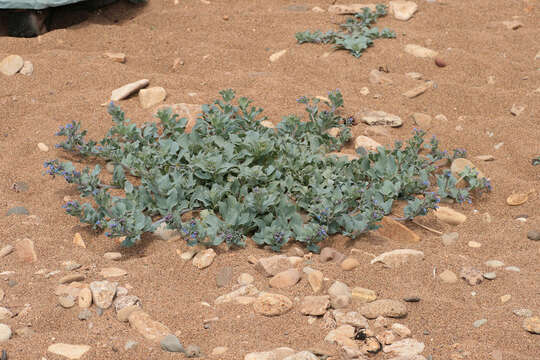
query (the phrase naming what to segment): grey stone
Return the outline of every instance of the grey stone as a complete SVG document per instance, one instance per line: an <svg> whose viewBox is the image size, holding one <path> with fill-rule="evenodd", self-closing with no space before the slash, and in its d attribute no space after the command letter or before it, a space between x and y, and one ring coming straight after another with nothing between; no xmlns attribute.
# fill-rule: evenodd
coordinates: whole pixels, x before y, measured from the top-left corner
<svg viewBox="0 0 540 360"><path fill-rule="evenodd" d="M225 267L221 268L216 275L216 283L218 288L227 286L231 281L233 276L233 269L230 265Z"/></svg>
<svg viewBox="0 0 540 360"><path fill-rule="evenodd" d="M29 212L25 207L21 206L17 206L11 208L7 211L6 216L15 215L29 215Z"/></svg>
<svg viewBox="0 0 540 360"><path fill-rule="evenodd" d="M540 241L540 231L536 230L529 230L527 234L527 238L534 241Z"/></svg>
<svg viewBox="0 0 540 360"><path fill-rule="evenodd" d="M496 273L494 272L486 272L488 273L484 273L483 276L486 279L490 280L494 280L496 277Z"/></svg>
<svg viewBox="0 0 540 360"><path fill-rule="evenodd" d="M184 352L184 349L178 338L174 335L170 334L166 336L160 341L160 345L163 350L170 352Z"/></svg>
<svg viewBox="0 0 540 360"><path fill-rule="evenodd" d="M487 323L487 319L481 319L477 320L473 322L473 326L476 328L478 328Z"/></svg>
<svg viewBox="0 0 540 360"><path fill-rule="evenodd" d="M27 183L20 181L18 181L13 184L13 189L17 192L25 192L29 190L29 186Z"/></svg>
<svg viewBox="0 0 540 360"><path fill-rule="evenodd" d="M126 351L131 349L137 345L138 344L137 342L132 340L128 340L124 346L124 348Z"/></svg>

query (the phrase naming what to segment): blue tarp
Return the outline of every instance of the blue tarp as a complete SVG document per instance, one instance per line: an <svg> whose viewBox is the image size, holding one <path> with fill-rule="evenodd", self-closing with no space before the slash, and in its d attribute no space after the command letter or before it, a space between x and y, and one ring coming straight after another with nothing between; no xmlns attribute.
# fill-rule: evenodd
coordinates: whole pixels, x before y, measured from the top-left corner
<svg viewBox="0 0 540 360"><path fill-rule="evenodd" d="M84 0L0 0L0 9L32 9L37 10L65 5L80 2Z"/></svg>

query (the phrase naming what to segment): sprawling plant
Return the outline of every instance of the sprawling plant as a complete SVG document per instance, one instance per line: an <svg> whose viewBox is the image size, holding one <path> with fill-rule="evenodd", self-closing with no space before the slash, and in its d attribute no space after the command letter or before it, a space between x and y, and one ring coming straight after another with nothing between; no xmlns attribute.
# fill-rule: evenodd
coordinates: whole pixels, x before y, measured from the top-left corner
<svg viewBox="0 0 540 360"><path fill-rule="evenodd" d="M441 196L463 201L469 200L471 191L489 189L489 183L467 168L462 175L468 185L460 188L456 187L457 180L448 172L440 172L434 162L455 157L439 150L436 138L424 144L424 132L416 130L406 145L397 141L393 149L379 148L377 152L360 151L358 158L353 160L329 154L340 149L351 137L350 127L355 122L338 115L344 101L339 90L329 93L329 102L303 97L297 101L305 105L308 117L306 122L294 115L287 116L273 129L261 125L262 109L251 106L251 101L243 97L235 101L235 94L231 89L220 92L222 98L211 105L205 105L191 132L185 133L187 119L173 115L170 109L158 111L159 123L147 123L140 127L130 121L118 107L111 103L108 110L115 124L99 142L85 139L86 132L76 120L56 133L67 138L56 147L93 161L104 160L115 164L112 179L106 185L100 176L101 166L77 171L72 162L46 161L47 174L63 176L68 183L75 184L82 197L92 197L92 202L71 201L64 205L67 213L98 230L105 230L108 237L121 237L125 246L136 244L143 233L155 231L163 222L169 228L178 230L190 245L201 244L216 246L224 242L231 245L243 246L248 236L259 245L268 245L277 252L291 239L304 243L310 251L318 251L318 243L335 233L355 237L375 228L384 215L389 214L395 199L406 199L405 219L412 219L436 208ZM339 135L335 137L328 134L330 128L339 128Z"/></svg>
<svg viewBox="0 0 540 360"><path fill-rule="evenodd" d="M377 28L371 26L376 22L378 18L387 15L387 6L382 4L377 4L375 13L368 8L363 8L363 13L358 13L353 17L348 18L346 22L340 25L341 31L332 31L322 32L318 30L313 32L308 31L295 33L295 36L299 44L306 43L314 43L335 44L336 48L348 50L352 55L358 58L369 47L373 45L373 40L380 38L395 38L396 36L392 30L385 28L380 32Z"/></svg>

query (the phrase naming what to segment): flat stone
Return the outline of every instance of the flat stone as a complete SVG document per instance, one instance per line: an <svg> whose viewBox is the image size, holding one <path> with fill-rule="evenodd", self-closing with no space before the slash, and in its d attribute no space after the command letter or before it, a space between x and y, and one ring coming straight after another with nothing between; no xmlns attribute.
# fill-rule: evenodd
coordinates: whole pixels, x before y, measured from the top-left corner
<svg viewBox="0 0 540 360"><path fill-rule="evenodd" d="M6 216L15 215L29 215L29 211L24 207L20 206L9 208L6 214Z"/></svg>
<svg viewBox="0 0 540 360"><path fill-rule="evenodd" d="M367 319L359 313L354 311L348 312L344 312L340 310L332 310L332 314L336 322L337 326L345 325L349 325L358 328L368 328L369 324Z"/></svg>
<svg viewBox="0 0 540 360"><path fill-rule="evenodd" d="M534 334L540 334L540 317L536 316L535 317L531 317L524 319L523 324L523 328L527 331Z"/></svg>
<svg viewBox="0 0 540 360"><path fill-rule="evenodd" d="M498 268L504 266L504 263L502 261L496 260L489 260L485 262L485 264L486 266L494 268Z"/></svg>
<svg viewBox="0 0 540 360"><path fill-rule="evenodd" d="M48 352L65 357L71 360L79 359L87 352L92 348L87 345L76 345L61 343L57 343L49 346L47 350Z"/></svg>
<svg viewBox="0 0 540 360"><path fill-rule="evenodd" d="M388 317L397 318L405 317L408 313L405 304L401 301L389 299L382 299L380 300L376 300L362 306L359 311L362 315L369 319L374 319L380 316Z"/></svg>
<svg viewBox="0 0 540 360"><path fill-rule="evenodd" d="M511 298L512 296L510 294L506 294L502 296L501 295L500 299L502 303L504 303L508 302Z"/></svg>
<svg viewBox="0 0 540 360"><path fill-rule="evenodd" d="M210 248L201 252L197 253L193 259L193 265L199 269L203 269L211 265L214 260L216 256L216 254L214 250Z"/></svg>
<svg viewBox="0 0 540 360"><path fill-rule="evenodd" d="M78 304L80 308L88 308L91 306L92 302L92 294L90 288L85 287L79 291L78 298Z"/></svg>
<svg viewBox="0 0 540 360"><path fill-rule="evenodd" d="M521 309L517 309L513 310L513 312L516 316L521 317L526 317L524 318L532 317L533 313L530 309L523 308Z"/></svg>
<svg viewBox="0 0 540 360"><path fill-rule="evenodd" d="M397 267L409 263L413 263L421 261L424 259L424 254L422 251L410 249L396 249L382 254L371 260L371 264L376 264L374 263L380 262L390 267Z"/></svg>
<svg viewBox="0 0 540 360"><path fill-rule="evenodd" d="M415 44L407 44L404 49L406 53L410 54L416 57L425 58L435 58L438 54L439 53L435 51Z"/></svg>
<svg viewBox="0 0 540 360"><path fill-rule="evenodd" d="M139 92L139 100L142 108L145 109L149 108L158 104L165 100L167 94L166 90L162 87L153 87L146 89L141 89Z"/></svg>
<svg viewBox="0 0 540 360"><path fill-rule="evenodd" d="M275 129L275 125L270 121L266 120L262 120L264 121L261 121L261 125L267 128L274 129Z"/></svg>
<svg viewBox="0 0 540 360"><path fill-rule="evenodd" d="M47 152L49 151L49 147L45 144L40 142L40 143L37 144L38 149L43 152Z"/></svg>
<svg viewBox="0 0 540 360"><path fill-rule="evenodd" d="M494 280L496 277L496 273L494 272L488 272L483 274L483 277L488 280Z"/></svg>
<svg viewBox="0 0 540 360"><path fill-rule="evenodd" d="M309 283L314 293L318 293L322 288L323 284L323 279L324 277L322 272L318 270L314 270L310 272L309 272L307 276L308 283Z"/></svg>
<svg viewBox="0 0 540 360"><path fill-rule="evenodd" d="M494 161L495 159L496 158L492 155L479 155L475 157L475 158L479 160L488 162L489 161Z"/></svg>
<svg viewBox="0 0 540 360"><path fill-rule="evenodd" d="M356 114L356 117L360 118L362 122L372 126L376 125L380 125L394 127L398 127L402 126L403 122L401 118L397 115L389 114L383 111L374 111L366 110Z"/></svg>
<svg viewBox="0 0 540 360"><path fill-rule="evenodd" d="M418 341L414 339L408 338L395 342L392 344L384 347L383 350L384 353L393 353L398 356L402 357L405 359L410 359L408 358L414 359L414 356L419 354L424 351L425 346L424 343Z"/></svg>
<svg viewBox="0 0 540 360"><path fill-rule="evenodd" d="M510 21L502 21L502 24L509 30L516 30L524 25L523 24L523 23L517 20L512 20Z"/></svg>
<svg viewBox="0 0 540 360"><path fill-rule="evenodd" d="M418 9L418 5L411 1L403 1L400 0L396 1L389 1L389 13L393 14L394 18L398 20L405 21L409 20Z"/></svg>
<svg viewBox="0 0 540 360"><path fill-rule="evenodd" d="M62 262L62 265L66 271L73 271L78 269L82 267L82 265L74 261L70 260ZM79 280L74 280L77 281L81 281Z"/></svg>
<svg viewBox="0 0 540 360"><path fill-rule="evenodd" d="M111 96L111 101L118 101L126 98L135 92L149 85L149 79L143 79L132 83L127 84L119 88L112 91Z"/></svg>
<svg viewBox="0 0 540 360"><path fill-rule="evenodd" d="M264 275L268 277L274 276L280 272L287 270L293 267L287 256L283 255L275 255L270 257L260 258L255 265L255 269L260 272Z"/></svg>
<svg viewBox="0 0 540 360"><path fill-rule="evenodd" d="M328 11L329 13L343 15L354 15L358 13L362 13L364 8L368 8L372 11L376 11L376 4L340 4L338 5L333 5L329 6Z"/></svg>
<svg viewBox="0 0 540 360"><path fill-rule="evenodd" d="M127 271L119 268L113 267L107 267L109 268L104 268L100 271L100 275L104 277L105 278L118 277L127 275Z"/></svg>
<svg viewBox="0 0 540 360"><path fill-rule="evenodd" d="M130 325L146 339L153 342L157 343L161 341L167 335L171 334L171 332L166 326L159 322L152 319L148 314L141 310L138 310L131 313L128 318Z"/></svg>
<svg viewBox="0 0 540 360"><path fill-rule="evenodd" d="M420 236L411 230L401 223L393 219L389 216L384 216L380 223L381 226L374 233L378 235L389 239L395 241L407 243L413 243L418 242L421 240Z"/></svg>
<svg viewBox="0 0 540 360"><path fill-rule="evenodd" d="M86 248L86 245L80 233L78 233L78 232L74 234L73 243L75 245L84 248Z"/></svg>
<svg viewBox="0 0 540 360"><path fill-rule="evenodd" d="M24 65L24 61L22 57L18 55L10 55L6 57L0 62L0 71L3 75L10 76L11 76L17 73L23 66Z"/></svg>
<svg viewBox="0 0 540 360"><path fill-rule="evenodd" d="M123 63L125 63L126 59L126 55L123 53L119 53L107 52L103 55L114 62Z"/></svg>
<svg viewBox="0 0 540 360"><path fill-rule="evenodd" d="M446 233L442 235L442 241L443 245L448 246L454 245L459 237L459 234L456 232L452 232L450 233Z"/></svg>
<svg viewBox="0 0 540 360"><path fill-rule="evenodd" d="M301 274L298 270L294 269L289 269L275 275L275 276L270 279L269 283L271 287L282 289L290 287L296 285L300 280Z"/></svg>
<svg viewBox="0 0 540 360"><path fill-rule="evenodd" d="M433 86L433 82L431 81L427 81L403 93L402 95L406 97L411 99L416 97L422 94L432 87Z"/></svg>
<svg viewBox="0 0 540 360"><path fill-rule="evenodd" d="M14 247L17 255L20 260L27 263L32 263L37 261L37 256L34 245L33 241L27 238L23 238L25 239L17 240Z"/></svg>
<svg viewBox="0 0 540 360"><path fill-rule="evenodd" d="M339 281L335 281L328 290L328 293L330 296L331 303L333 308L336 309L347 307L350 303L352 299L352 293L349 287L344 283Z"/></svg>
<svg viewBox="0 0 540 360"><path fill-rule="evenodd" d="M479 271L469 266L466 266L461 269L460 273L460 277L466 280L469 284L473 286L481 283L483 279L482 273Z"/></svg>
<svg viewBox="0 0 540 360"><path fill-rule="evenodd" d="M531 230L527 232L527 237L529 240L536 241L540 241L540 231L536 230Z"/></svg>
<svg viewBox="0 0 540 360"><path fill-rule="evenodd" d="M405 74L408 77L415 80L421 80L423 78L423 74L416 72L409 72Z"/></svg>
<svg viewBox="0 0 540 360"><path fill-rule="evenodd" d="M330 331L325 338L325 342L332 344L336 344L342 346L354 346L355 344L353 338L355 334L355 327L348 325L341 325L335 329Z"/></svg>
<svg viewBox="0 0 540 360"><path fill-rule="evenodd" d="M378 147L383 147L381 144L374 140L366 136L360 135L355 140L355 149L362 148L363 148L368 151L377 151Z"/></svg>
<svg viewBox="0 0 540 360"><path fill-rule="evenodd" d="M434 213L438 220L439 220L450 225L459 225L466 221L467 217L463 214L460 213L450 208L446 207L440 206Z"/></svg>
<svg viewBox="0 0 540 360"><path fill-rule="evenodd" d="M233 301L239 297L249 297L258 295L260 293L258 289L254 286L250 284L248 284L237 289L229 293L219 296L214 302L216 305L228 303Z"/></svg>
<svg viewBox="0 0 540 360"><path fill-rule="evenodd" d="M33 64L29 61L24 61L23 67L20 69L19 73L26 76L30 76L33 74L34 68Z"/></svg>
<svg viewBox="0 0 540 360"><path fill-rule="evenodd" d="M112 304L113 299L116 293L117 283L115 282L112 283L108 281L95 281L90 283L90 287L94 304L101 309L105 309L109 308Z"/></svg>
<svg viewBox="0 0 540 360"><path fill-rule="evenodd" d="M506 272L507 271L516 272L520 272L520 268L515 266L509 266L505 267Z"/></svg>
<svg viewBox="0 0 540 360"><path fill-rule="evenodd" d="M59 304L63 307L66 308L70 308L74 306L75 304L75 299L73 296L69 295L64 295L66 296L60 296L58 299Z"/></svg>
<svg viewBox="0 0 540 360"><path fill-rule="evenodd" d="M227 266L218 270L217 274L216 275L216 284L218 288L227 286L231 281L233 276L233 269L231 266Z"/></svg>
<svg viewBox="0 0 540 360"><path fill-rule="evenodd" d="M371 84L376 84L391 85L393 82L391 78L389 77L383 72L376 69L373 69L369 74L368 79Z"/></svg>
<svg viewBox="0 0 540 360"><path fill-rule="evenodd" d="M253 304L255 312L261 315L270 316L276 316L284 314L290 310L293 305L291 300L287 297L283 295L272 293L261 293L257 298Z"/></svg>
<svg viewBox="0 0 540 360"><path fill-rule="evenodd" d="M439 274L439 278L445 283L453 283L457 282L458 279L456 274L448 269Z"/></svg>
<svg viewBox="0 0 540 360"><path fill-rule="evenodd" d="M274 53L269 57L269 61L272 62L274 62L280 59L282 56L286 54L287 50L288 49L285 49Z"/></svg>
<svg viewBox="0 0 540 360"><path fill-rule="evenodd" d="M305 296L300 305L300 312L304 315L320 316L325 314L326 310L330 307L330 297L326 295L324 296Z"/></svg>
<svg viewBox="0 0 540 360"><path fill-rule="evenodd" d="M453 161L450 169L452 174L456 179L460 179L460 174L468 168L472 170L475 170L478 174L478 179L485 178L485 176L476 166L476 165L469 160L464 158L458 158Z"/></svg>
<svg viewBox="0 0 540 360"><path fill-rule="evenodd" d="M179 340L176 336L172 334L168 334L160 341L160 345L163 350L170 352L184 352L184 350L183 346Z"/></svg>
<svg viewBox="0 0 540 360"><path fill-rule="evenodd" d="M483 245L481 243L474 241L469 241L468 244L469 247L474 248L479 248Z"/></svg>
<svg viewBox="0 0 540 360"><path fill-rule="evenodd" d="M413 123L418 127L423 130L427 130L431 129L432 125L432 118L430 115L422 113L413 113L411 116L413 120Z"/></svg>
<svg viewBox="0 0 540 360"><path fill-rule="evenodd" d="M411 330L403 324L395 323L391 326L392 331L394 331L398 336L402 338L406 338L410 336L411 334Z"/></svg>
<svg viewBox="0 0 540 360"><path fill-rule="evenodd" d="M108 252L104 254L104 258L108 260L111 260L116 261L121 259L122 255L121 253L117 252Z"/></svg>

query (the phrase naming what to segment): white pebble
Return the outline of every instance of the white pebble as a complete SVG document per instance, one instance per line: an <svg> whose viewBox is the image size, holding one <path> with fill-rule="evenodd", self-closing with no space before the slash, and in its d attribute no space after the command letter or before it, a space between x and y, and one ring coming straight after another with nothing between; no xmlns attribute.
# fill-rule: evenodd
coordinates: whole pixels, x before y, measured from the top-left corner
<svg viewBox="0 0 540 360"><path fill-rule="evenodd" d="M40 151L44 152L48 152L49 151L49 147L46 144L42 143L38 143L37 146L38 147Z"/></svg>

